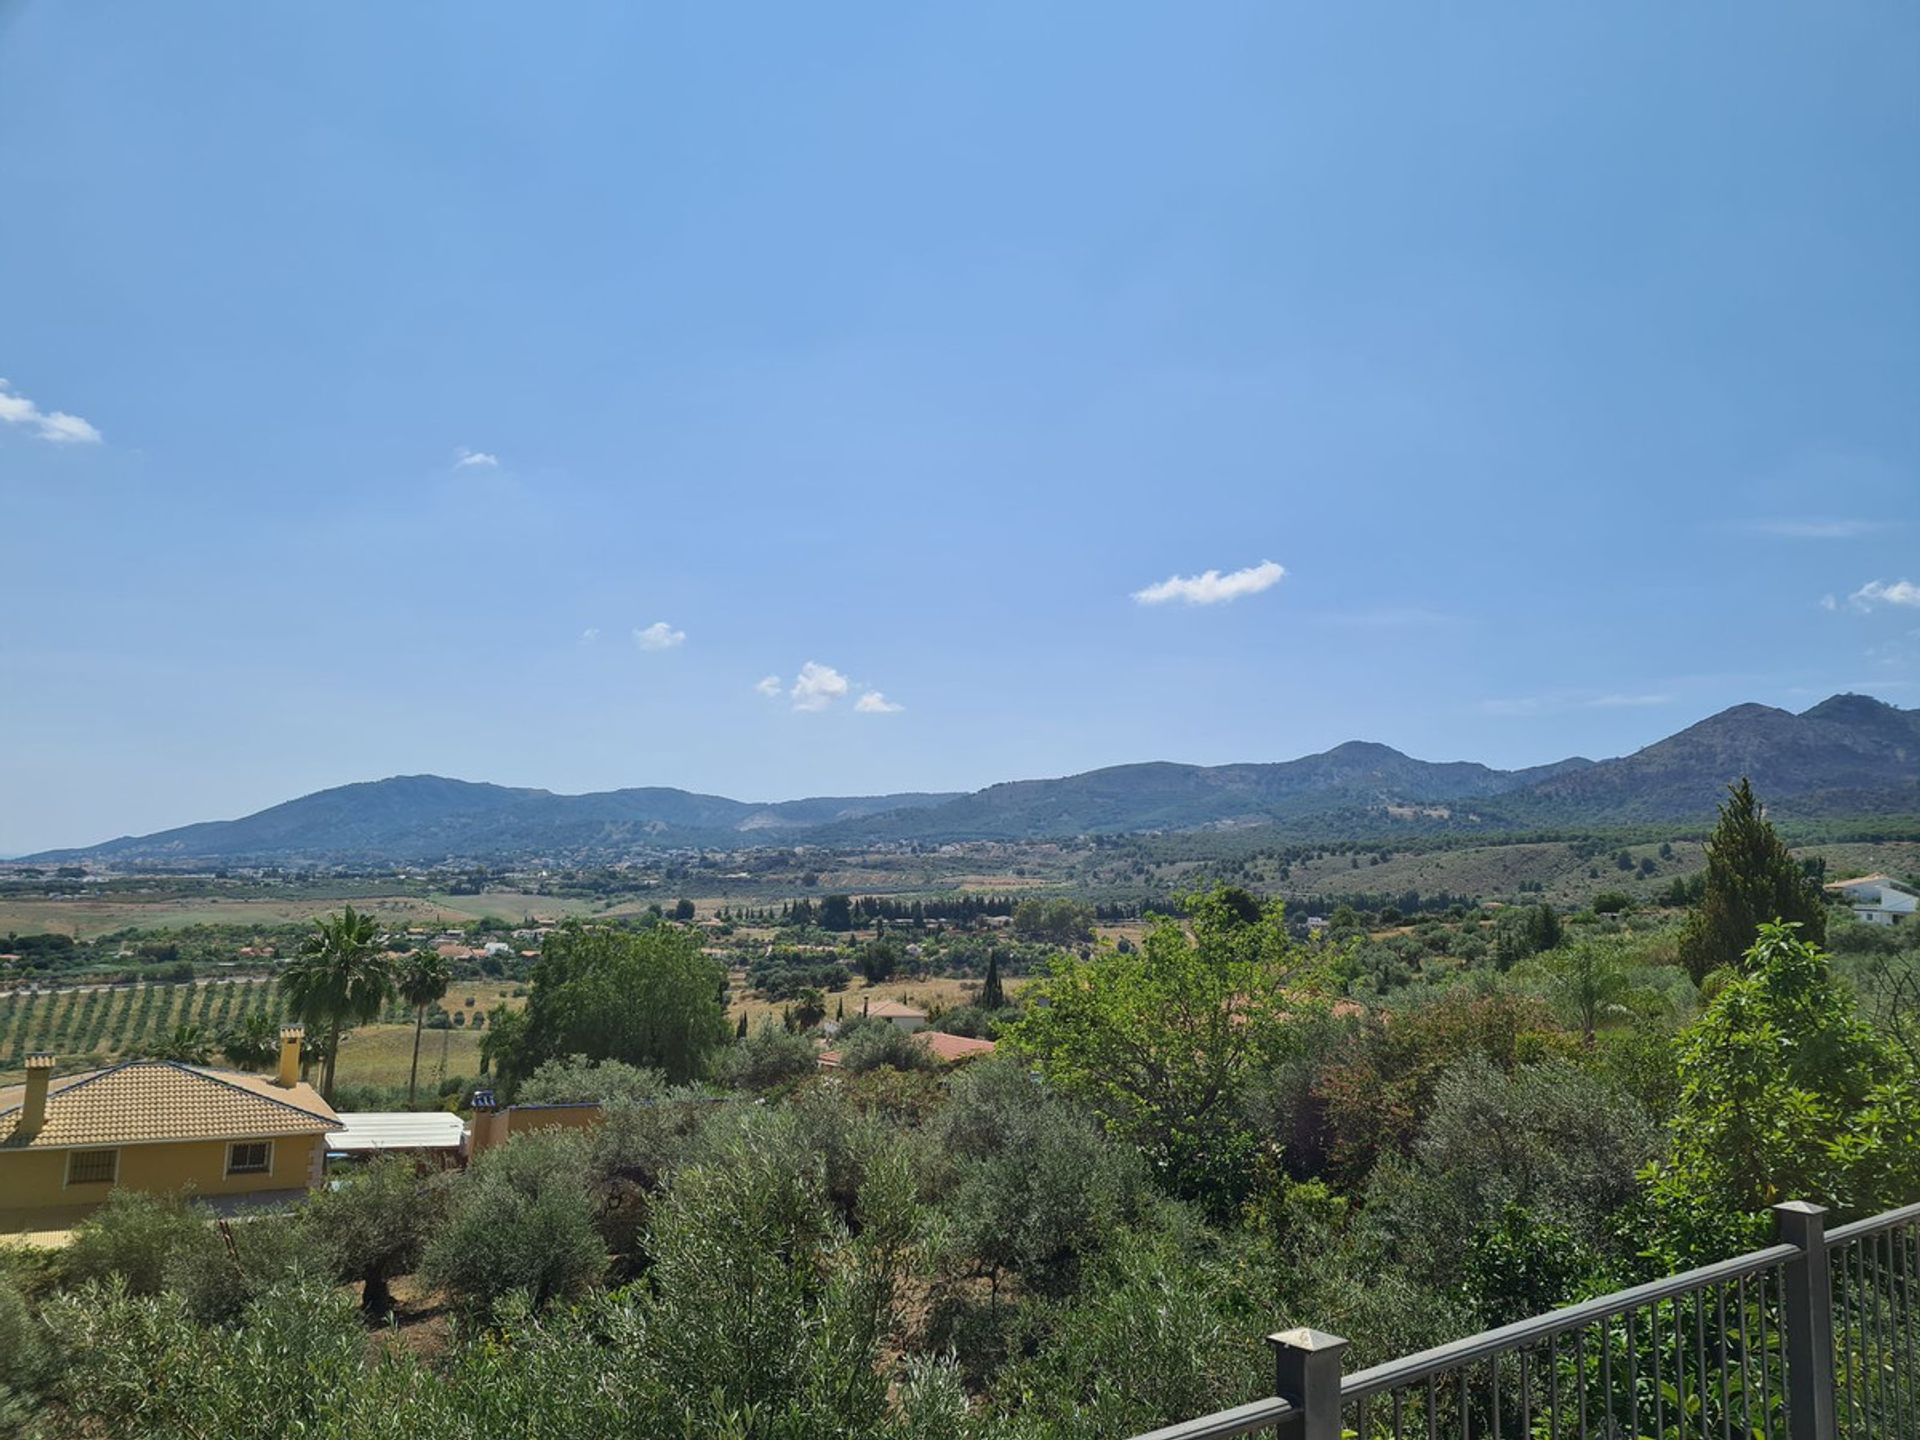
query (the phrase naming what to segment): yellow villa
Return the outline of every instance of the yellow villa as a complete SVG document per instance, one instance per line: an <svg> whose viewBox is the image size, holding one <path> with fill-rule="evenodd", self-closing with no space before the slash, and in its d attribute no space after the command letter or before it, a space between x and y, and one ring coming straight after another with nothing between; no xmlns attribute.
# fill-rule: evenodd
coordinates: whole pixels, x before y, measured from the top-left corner
<svg viewBox="0 0 1920 1440"><path fill-rule="evenodd" d="M283 1028L278 1073L270 1077L160 1060L136 1060L56 1079L53 1055L29 1056L25 1084L0 1090L0 1233L64 1230L99 1205L115 1187L167 1193L187 1189L220 1207L297 1196L321 1182L329 1133L342 1129L341 1119L311 1086L300 1081L300 1027Z"/></svg>

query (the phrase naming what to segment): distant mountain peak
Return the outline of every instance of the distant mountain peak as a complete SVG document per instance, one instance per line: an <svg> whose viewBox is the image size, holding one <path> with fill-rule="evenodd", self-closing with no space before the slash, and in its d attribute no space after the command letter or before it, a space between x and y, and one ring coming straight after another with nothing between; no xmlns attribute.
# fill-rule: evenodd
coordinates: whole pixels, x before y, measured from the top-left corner
<svg viewBox="0 0 1920 1440"><path fill-rule="evenodd" d="M1801 718L1848 722L1875 721L1907 713L1889 703L1872 696L1853 692L1840 692L1801 712Z"/></svg>
<svg viewBox="0 0 1920 1440"><path fill-rule="evenodd" d="M1920 714L1862 695L1840 693L1798 715L1766 704L1737 704L1623 758L1596 762L1575 758L1509 772L1471 761L1423 762L1381 742L1353 740L1292 761L1204 766L1163 761L1114 766L1059 778L1003 782L966 795L916 793L752 803L658 786L576 795L419 774L342 785L284 802L236 820L211 822L30 858L181 865L257 863L436 864L471 861L598 863L642 850L724 848L762 843L863 846L889 841L1010 840L1258 826L1318 835L1402 833L1412 824L1499 830L1708 819L1730 781L1746 774L1773 810L1814 815L1920 814Z"/></svg>

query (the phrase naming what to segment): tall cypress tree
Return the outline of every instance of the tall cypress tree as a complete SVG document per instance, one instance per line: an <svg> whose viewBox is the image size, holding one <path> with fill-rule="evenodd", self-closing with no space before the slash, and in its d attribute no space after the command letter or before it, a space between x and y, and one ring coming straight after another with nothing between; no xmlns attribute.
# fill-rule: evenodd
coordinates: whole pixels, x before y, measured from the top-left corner
<svg viewBox="0 0 1920 1440"><path fill-rule="evenodd" d="M1704 895L1698 907L1689 914L1680 939L1681 960L1696 984L1716 968L1740 966L1743 956L1755 943L1761 925L1773 921L1798 922L1800 940L1824 947L1826 935L1826 910L1819 884L1796 862L1765 817L1746 776L1729 789L1731 798L1721 806L1719 823L1706 845L1708 863Z"/></svg>
<svg viewBox="0 0 1920 1440"><path fill-rule="evenodd" d="M997 948L990 951L988 964L979 1001L981 1008L989 1010L1005 1009L1006 999L999 971L999 952Z"/></svg>

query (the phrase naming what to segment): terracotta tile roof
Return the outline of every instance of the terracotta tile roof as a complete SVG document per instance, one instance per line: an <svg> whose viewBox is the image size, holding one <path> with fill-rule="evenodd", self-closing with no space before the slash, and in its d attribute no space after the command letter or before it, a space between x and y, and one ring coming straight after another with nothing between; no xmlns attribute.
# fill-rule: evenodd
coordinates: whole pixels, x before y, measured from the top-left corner
<svg viewBox="0 0 1920 1440"><path fill-rule="evenodd" d="M943 1063L952 1063L981 1054L992 1053L996 1048L995 1042L934 1031L922 1031L913 1037L925 1046Z"/></svg>
<svg viewBox="0 0 1920 1440"><path fill-rule="evenodd" d="M940 1063L951 1064L983 1054L992 1053L996 1048L996 1042L954 1035L944 1032L922 1030L912 1034L911 1039L923 1045ZM821 1068L830 1069L842 1068L842 1054L839 1050L828 1049L821 1052L817 1060Z"/></svg>
<svg viewBox="0 0 1920 1440"><path fill-rule="evenodd" d="M865 1013L874 1018L905 1018L926 1019L925 1012L892 1000L882 1000L869 1005Z"/></svg>
<svg viewBox="0 0 1920 1440"><path fill-rule="evenodd" d="M25 1086L0 1091L0 1149L52 1149L183 1140L245 1138L328 1132L342 1127L338 1116L309 1084L281 1088L268 1078L164 1061L130 1061L93 1072L55 1079L49 1092L46 1122L33 1138L14 1137Z"/></svg>

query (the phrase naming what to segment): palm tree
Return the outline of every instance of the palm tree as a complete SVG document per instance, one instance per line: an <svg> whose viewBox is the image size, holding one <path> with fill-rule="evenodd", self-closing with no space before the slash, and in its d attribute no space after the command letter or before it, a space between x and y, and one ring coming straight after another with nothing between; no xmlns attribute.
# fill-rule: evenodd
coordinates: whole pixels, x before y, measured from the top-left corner
<svg viewBox="0 0 1920 1440"><path fill-rule="evenodd" d="M213 1041L208 1032L198 1025L182 1024L152 1047L150 1053L155 1058L193 1065L206 1065L210 1060Z"/></svg>
<svg viewBox="0 0 1920 1440"><path fill-rule="evenodd" d="M253 1012L228 1029L220 1038L220 1050L232 1064L245 1069L260 1069L274 1062L279 1052L279 1024L273 1016L265 1012Z"/></svg>
<svg viewBox="0 0 1920 1440"><path fill-rule="evenodd" d="M426 1009L445 996L453 976L448 961L431 948L414 951L399 963L395 979L400 997L416 1011L416 1021L407 1102L410 1109L415 1103L419 1054Z"/></svg>
<svg viewBox="0 0 1920 1440"><path fill-rule="evenodd" d="M308 936L282 977L282 991L292 1015L325 1037L321 1095L330 1101L333 1095L338 1046L341 1034L354 1025L374 1020L393 994L393 975L388 962L373 949L376 932L372 915L358 913L349 904L339 916L316 918L314 933Z"/></svg>

